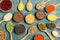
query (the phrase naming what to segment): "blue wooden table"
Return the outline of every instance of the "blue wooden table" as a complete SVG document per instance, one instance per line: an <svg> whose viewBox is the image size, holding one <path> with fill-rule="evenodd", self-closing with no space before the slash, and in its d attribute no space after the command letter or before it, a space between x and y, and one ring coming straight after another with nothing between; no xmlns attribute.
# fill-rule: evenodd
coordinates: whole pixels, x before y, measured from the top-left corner
<svg viewBox="0 0 60 40"><path fill-rule="evenodd" d="M20 24L24 24L26 28L26 30L24 34L18 35L14 32L14 29L13 31L12 35L13 33L13 40L21 40L22 37L26 34L27 34L27 32L28 28L34 25L36 26L39 22L42 22L46 24L47 23L51 21L49 21L45 18L42 20L38 20L36 19L35 23L30 25L27 24L23 21L19 23L17 23L12 20L11 20L14 24L14 28L15 26L15 25ZM35 5L39 2L45 1L47 0L31 0L31 2L32 2L34 7L32 11L30 12L26 11L26 8L24 8L24 10L22 12L24 16L25 16L30 13L36 15L34 14L38 11L35 9ZM42 32L39 30L37 30L37 32L35 34L31 35L28 37L27 36L27 40L33 40L34 35L37 34L42 34L44 36L45 40L50 40L48 36L43 32ZM15 12L18 12L17 8L19 1L20 0L12 0L13 6L12 10L10 11L13 15ZM7 22L3 22L5 23L0 24L0 29L4 30L6 33L6 40L9 40L9 34L5 27L5 26ZM59 16L60 16L60 5L59 8L58 6L54 12L51 12L51 13L56 15ZM53 4L60 3L60 0L51 0L51 1L46 4L46 5ZM0 12L0 21L6 13L5 13L1 11ZM60 26L60 20L55 20L57 21L53 21L59 26ZM24 7L26 5L27 1L28 0L22 0L24 4ZM51 30L47 29L50 34L51 34ZM60 40L60 38L57 38L55 37L56 40ZM56 30L59 32L60 34L60 30ZM48 14L49 13L46 13L46 17ZM44 11L43 8L42 10Z"/></svg>

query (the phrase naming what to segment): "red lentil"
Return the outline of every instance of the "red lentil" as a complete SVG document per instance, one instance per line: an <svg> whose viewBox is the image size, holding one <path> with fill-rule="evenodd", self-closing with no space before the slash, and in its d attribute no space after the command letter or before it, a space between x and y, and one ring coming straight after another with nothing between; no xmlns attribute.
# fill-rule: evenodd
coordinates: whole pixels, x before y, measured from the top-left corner
<svg viewBox="0 0 60 40"><path fill-rule="evenodd" d="M39 34L36 34L34 38L34 40L44 40L44 39L43 35Z"/></svg>

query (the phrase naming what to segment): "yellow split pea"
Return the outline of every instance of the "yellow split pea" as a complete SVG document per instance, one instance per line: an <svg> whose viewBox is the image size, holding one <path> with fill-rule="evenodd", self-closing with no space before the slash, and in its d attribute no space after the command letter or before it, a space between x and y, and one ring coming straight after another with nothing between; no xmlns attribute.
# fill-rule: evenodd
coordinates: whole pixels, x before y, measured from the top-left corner
<svg viewBox="0 0 60 40"><path fill-rule="evenodd" d="M25 21L29 24L31 24L35 22L35 16L31 14L29 14L25 17Z"/></svg>
<svg viewBox="0 0 60 40"><path fill-rule="evenodd" d="M50 14L47 16L48 20L53 21L57 20L57 16L53 14Z"/></svg>
<svg viewBox="0 0 60 40"><path fill-rule="evenodd" d="M24 5L25 4L21 3L18 5L18 10L22 11L24 9Z"/></svg>

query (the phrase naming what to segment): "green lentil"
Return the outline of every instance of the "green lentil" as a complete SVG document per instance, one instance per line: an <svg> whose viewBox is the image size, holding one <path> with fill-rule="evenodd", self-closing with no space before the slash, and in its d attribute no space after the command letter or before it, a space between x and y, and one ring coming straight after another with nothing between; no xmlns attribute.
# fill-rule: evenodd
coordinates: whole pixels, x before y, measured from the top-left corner
<svg viewBox="0 0 60 40"><path fill-rule="evenodd" d="M42 30L46 30L46 28L45 24L41 23L39 23L38 26L38 28Z"/></svg>

